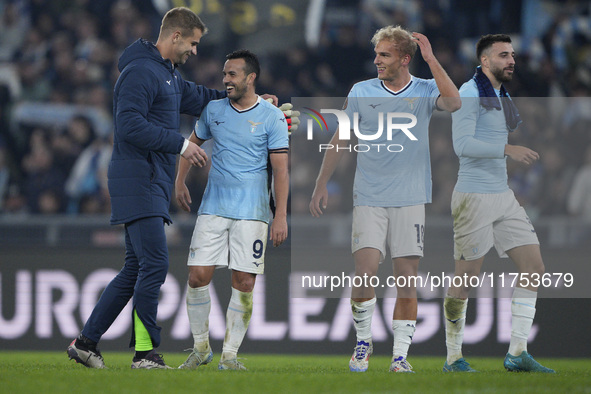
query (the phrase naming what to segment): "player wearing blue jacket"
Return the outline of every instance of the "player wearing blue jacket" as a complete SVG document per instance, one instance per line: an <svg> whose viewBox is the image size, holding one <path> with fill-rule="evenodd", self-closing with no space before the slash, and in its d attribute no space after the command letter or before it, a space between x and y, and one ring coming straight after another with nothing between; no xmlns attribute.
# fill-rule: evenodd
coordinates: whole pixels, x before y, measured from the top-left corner
<svg viewBox="0 0 591 394"><path fill-rule="evenodd" d="M90 368L105 368L104 361L96 345L132 297L134 326L130 346L136 346L132 368L169 368L154 350L160 343L160 328L156 323L158 298L168 270L168 254L164 226L170 223L169 208L174 181L176 156L179 152L191 165L203 166L208 158L205 152L197 145L183 138L179 131L181 113L198 116L209 101L225 97L227 92L209 89L184 80L176 68L197 52L197 46L207 29L199 17L186 7L171 9L163 18L159 38L155 45L141 38L128 47L119 59L120 75L114 89L114 109L115 123L113 152L108 174L109 189L112 209L111 224L124 224L126 254L124 267L107 286L78 338L72 342L67 351L70 358Z"/></svg>

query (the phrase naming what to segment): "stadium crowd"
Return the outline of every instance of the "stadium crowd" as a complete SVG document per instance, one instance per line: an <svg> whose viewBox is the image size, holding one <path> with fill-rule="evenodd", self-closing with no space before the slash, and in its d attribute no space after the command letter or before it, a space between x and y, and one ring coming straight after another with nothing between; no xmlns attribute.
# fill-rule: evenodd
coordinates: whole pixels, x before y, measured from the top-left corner
<svg viewBox="0 0 591 394"><path fill-rule="evenodd" d="M510 185L531 216L563 214L591 216L591 197L589 173L591 110L591 2L572 1L506 0L471 1L467 0L409 0L405 1L359 0L338 1L328 0L325 6L318 45L301 45L281 52L259 53L264 66L258 91L276 94L281 102L291 101L291 97L345 97L353 83L376 76L371 47L368 43L376 29L387 24L398 24L423 33L431 40L436 55L458 87L473 74L475 65L474 44L481 34L502 32L513 35L517 52L516 75L508 87L514 97L542 98L552 112L551 121L530 122L512 136L514 145L526 140L524 144L539 152L542 159L529 169L510 163ZM117 60L124 48L140 37L155 41L161 17L152 2L133 0L90 1L0 0L0 212L7 214L31 213L48 214L60 213L79 214L108 213L110 208L106 183L106 171L111 151L113 85L118 75ZM458 166L452 145L450 119L441 119L444 131L432 130L433 203L427 206L428 212L447 214ZM211 88L223 89L220 76L225 53L235 49L231 42L212 48L205 35L199 48L199 55L180 68L185 77ZM320 161L297 159L302 149L292 148L292 178L292 212L306 212ZM329 188L334 197L331 207L346 213L351 210L350 183L354 159L347 166L341 166ZM187 182L193 196L201 196L207 177L207 171L192 171ZM430 78L428 67L417 57L411 71L415 76ZM526 114L540 109L526 102L519 109ZM187 135L192 129L194 119L184 118L183 122Z"/></svg>

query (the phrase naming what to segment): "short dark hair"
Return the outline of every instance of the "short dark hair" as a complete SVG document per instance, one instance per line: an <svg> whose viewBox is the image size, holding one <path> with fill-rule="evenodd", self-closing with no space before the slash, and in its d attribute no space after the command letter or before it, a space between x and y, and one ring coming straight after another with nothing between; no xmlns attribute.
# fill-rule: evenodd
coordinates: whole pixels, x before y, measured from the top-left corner
<svg viewBox="0 0 591 394"><path fill-rule="evenodd" d="M503 42L510 43L512 42L510 36L505 34L490 34L481 36L476 45L476 53L478 61L480 61L481 56L483 52L497 42Z"/></svg>
<svg viewBox="0 0 591 394"><path fill-rule="evenodd" d="M173 31L178 29L183 37L192 36L195 28L199 29L204 35L207 31L207 28L197 14L196 14L188 8L184 7L177 7L168 11L163 17L160 32L160 34L171 34Z"/></svg>
<svg viewBox="0 0 591 394"><path fill-rule="evenodd" d="M253 53L245 49L240 49L242 50L237 50L226 55L226 60L237 59L244 59L245 63L244 71L246 75L252 73L256 73L255 82L258 80L260 73L260 65L257 56Z"/></svg>

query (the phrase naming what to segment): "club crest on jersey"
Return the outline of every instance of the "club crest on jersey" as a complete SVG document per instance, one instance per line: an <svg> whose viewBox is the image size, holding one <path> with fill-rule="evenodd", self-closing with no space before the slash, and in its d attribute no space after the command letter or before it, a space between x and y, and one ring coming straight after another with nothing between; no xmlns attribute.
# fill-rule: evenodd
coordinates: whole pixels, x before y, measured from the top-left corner
<svg viewBox="0 0 591 394"><path fill-rule="evenodd" d="M249 120L248 121L251 125L250 132L252 133L256 132L256 127L264 122L256 122Z"/></svg>
<svg viewBox="0 0 591 394"><path fill-rule="evenodd" d="M408 103L410 110L413 110L414 108L414 103L417 99L416 97L414 98L404 98L404 100L408 102Z"/></svg>

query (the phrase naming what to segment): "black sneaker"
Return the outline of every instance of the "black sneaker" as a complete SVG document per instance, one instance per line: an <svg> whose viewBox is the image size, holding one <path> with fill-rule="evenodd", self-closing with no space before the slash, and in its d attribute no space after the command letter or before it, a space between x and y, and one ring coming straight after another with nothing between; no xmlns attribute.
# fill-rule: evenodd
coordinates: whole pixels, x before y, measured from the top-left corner
<svg viewBox="0 0 591 394"><path fill-rule="evenodd" d="M133 369L173 369L166 365L162 357L162 354L157 354L154 349L147 354L147 355L140 359L134 358L131 367Z"/></svg>
<svg viewBox="0 0 591 394"><path fill-rule="evenodd" d="M86 348L80 344L81 343L76 344L77 340L75 338L67 349L67 353L70 359L75 361L89 368L105 369L106 367L102 356L100 352L97 348Z"/></svg>

